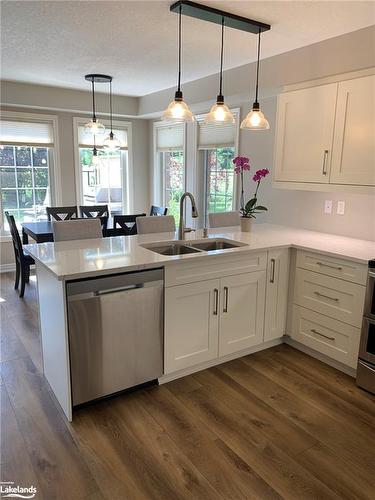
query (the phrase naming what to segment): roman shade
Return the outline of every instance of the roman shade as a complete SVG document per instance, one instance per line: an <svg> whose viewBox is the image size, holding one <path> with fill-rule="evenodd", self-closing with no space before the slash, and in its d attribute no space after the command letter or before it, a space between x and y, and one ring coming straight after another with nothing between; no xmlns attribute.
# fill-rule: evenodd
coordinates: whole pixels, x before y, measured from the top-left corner
<svg viewBox="0 0 375 500"><path fill-rule="evenodd" d="M85 133L84 125L78 126L78 142L80 148L94 148L94 138L93 134L89 133ZM121 150L127 150L128 148L127 135L127 131L124 129L113 129L114 134L121 143ZM109 129L108 132L103 135L99 136L95 136L95 144L98 149L101 149L103 142L109 133Z"/></svg>
<svg viewBox="0 0 375 500"><path fill-rule="evenodd" d="M235 144L236 133L236 129L237 125L232 123L214 124L207 124L202 121L198 121L198 149L202 150L219 148L226 147L233 147Z"/></svg>
<svg viewBox="0 0 375 500"><path fill-rule="evenodd" d="M158 152L169 151L182 151L184 146L184 124L177 124L179 125L156 127L156 148Z"/></svg>
<svg viewBox="0 0 375 500"><path fill-rule="evenodd" d="M53 127L51 122L41 122L8 120L0 119L0 144L4 145L25 146L29 146L52 147L54 142L53 137Z"/></svg>

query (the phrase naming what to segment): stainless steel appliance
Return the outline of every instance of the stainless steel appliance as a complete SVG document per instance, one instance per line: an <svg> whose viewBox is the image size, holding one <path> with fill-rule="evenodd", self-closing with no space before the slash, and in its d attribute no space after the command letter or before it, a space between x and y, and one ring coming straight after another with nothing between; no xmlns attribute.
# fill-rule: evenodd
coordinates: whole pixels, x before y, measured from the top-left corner
<svg viewBox="0 0 375 500"><path fill-rule="evenodd" d="M158 378L163 374L163 270L157 269L105 277L75 281L67 284L69 339L73 406L97 399Z"/></svg>
<svg viewBox="0 0 375 500"><path fill-rule="evenodd" d="M366 294L361 336L359 351L359 356L357 370L357 385L370 392L375 394L375 259L369 262L369 270Z"/></svg>

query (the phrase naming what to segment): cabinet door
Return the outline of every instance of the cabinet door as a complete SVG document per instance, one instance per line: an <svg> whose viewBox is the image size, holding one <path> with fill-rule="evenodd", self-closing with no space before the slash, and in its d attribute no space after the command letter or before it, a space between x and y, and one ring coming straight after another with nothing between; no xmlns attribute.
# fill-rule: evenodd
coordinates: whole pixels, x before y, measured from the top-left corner
<svg viewBox="0 0 375 500"><path fill-rule="evenodd" d="M331 177L330 183L375 186L375 75L338 83L338 92L336 122L333 149Z"/></svg>
<svg viewBox="0 0 375 500"><path fill-rule="evenodd" d="M282 337L285 331L288 295L289 267L289 250L287 249L268 251L267 277L266 290L265 321L264 332L264 341L267 341Z"/></svg>
<svg viewBox="0 0 375 500"><path fill-rule="evenodd" d="M221 279L221 314L219 330L219 356L223 356L229 354L240 351L263 342L264 309L265 299L265 271L249 273L228 277Z"/></svg>
<svg viewBox="0 0 375 500"><path fill-rule="evenodd" d="M167 288L165 292L165 344L164 348L165 354L164 358L165 362L164 373L170 373L182 369L216 358L218 354L218 328L219 306L219 295L220 279L206 281Z"/></svg>
<svg viewBox="0 0 375 500"><path fill-rule="evenodd" d="M335 114L337 87L337 83L284 93L278 97L278 110L275 155L275 180L279 181L328 183L330 166Z"/></svg>

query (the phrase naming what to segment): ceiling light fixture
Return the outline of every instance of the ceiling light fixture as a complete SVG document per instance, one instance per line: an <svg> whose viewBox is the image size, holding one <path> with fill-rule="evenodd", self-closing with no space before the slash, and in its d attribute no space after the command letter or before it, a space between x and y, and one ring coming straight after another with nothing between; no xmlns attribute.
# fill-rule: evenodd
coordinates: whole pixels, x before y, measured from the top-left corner
<svg viewBox="0 0 375 500"><path fill-rule="evenodd" d="M235 123L235 120L233 114L225 104L222 90L223 74L223 61L224 39L224 17L222 17L221 28L221 40L220 63L219 86L219 93L217 97L216 104L212 105L210 112L206 116L205 123L209 124L213 123L214 124Z"/></svg>
<svg viewBox="0 0 375 500"><path fill-rule="evenodd" d="M84 127L84 131L88 134L103 135L105 132L105 126L97 120L96 116L95 97L95 83L101 83L106 82L108 77L104 75L90 74L85 75L85 80L91 82L92 88L92 118Z"/></svg>
<svg viewBox="0 0 375 500"><path fill-rule="evenodd" d="M269 123L260 109L260 106L258 100L259 75L260 57L260 46L261 34L261 30L259 27L258 36L258 46L257 57L256 76L255 99L251 111L247 115L241 124L241 129L256 130L266 130L270 128Z"/></svg>
<svg viewBox="0 0 375 500"><path fill-rule="evenodd" d="M107 151L108 151L112 152L120 149L121 145L120 141L117 139L113 132L113 122L112 101L112 77L110 77L110 82L109 80L110 88L109 102L110 108L110 133L108 137L104 140L103 144L103 148Z"/></svg>
<svg viewBox="0 0 375 500"><path fill-rule="evenodd" d="M183 99L183 94L181 90L181 44L182 4L179 7L178 32L178 84L174 99L169 105L162 115L162 120L172 122L194 122L194 117L192 113L187 105Z"/></svg>

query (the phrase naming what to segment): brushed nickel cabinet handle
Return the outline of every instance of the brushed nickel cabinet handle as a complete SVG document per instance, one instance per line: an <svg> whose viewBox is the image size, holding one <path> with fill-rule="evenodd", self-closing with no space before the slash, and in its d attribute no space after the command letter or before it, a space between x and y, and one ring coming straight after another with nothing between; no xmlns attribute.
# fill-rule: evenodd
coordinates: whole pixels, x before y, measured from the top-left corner
<svg viewBox="0 0 375 500"><path fill-rule="evenodd" d="M327 161L329 150L324 150L323 163L322 175L326 176L327 174Z"/></svg>
<svg viewBox="0 0 375 500"><path fill-rule="evenodd" d="M274 283L275 281L275 259L273 258L272 257L270 261L271 263L271 270L270 283Z"/></svg>
<svg viewBox="0 0 375 500"><path fill-rule="evenodd" d="M215 288L214 291L214 310L213 314L216 315L218 315L218 302L219 290Z"/></svg>
<svg viewBox="0 0 375 500"><path fill-rule="evenodd" d="M334 341L335 339L335 337L331 337L321 333L321 332L318 331L314 329L309 330L313 333L325 338L329 340Z"/></svg>
<svg viewBox="0 0 375 500"><path fill-rule="evenodd" d="M343 268L341 266L337 266L331 265L321 262L317 261L316 263L317 265L329 268L338 270L342 270Z"/></svg>
<svg viewBox="0 0 375 500"><path fill-rule="evenodd" d="M334 297L329 296L321 293L317 291L314 291L314 294L320 297L323 297L336 302L339 302L339 299Z"/></svg>
<svg viewBox="0 0 375 500"><path fill-rule="evenodd" d="M224 287L224 303L223 312L226 313L228 312L228 287Z"/></svg>

